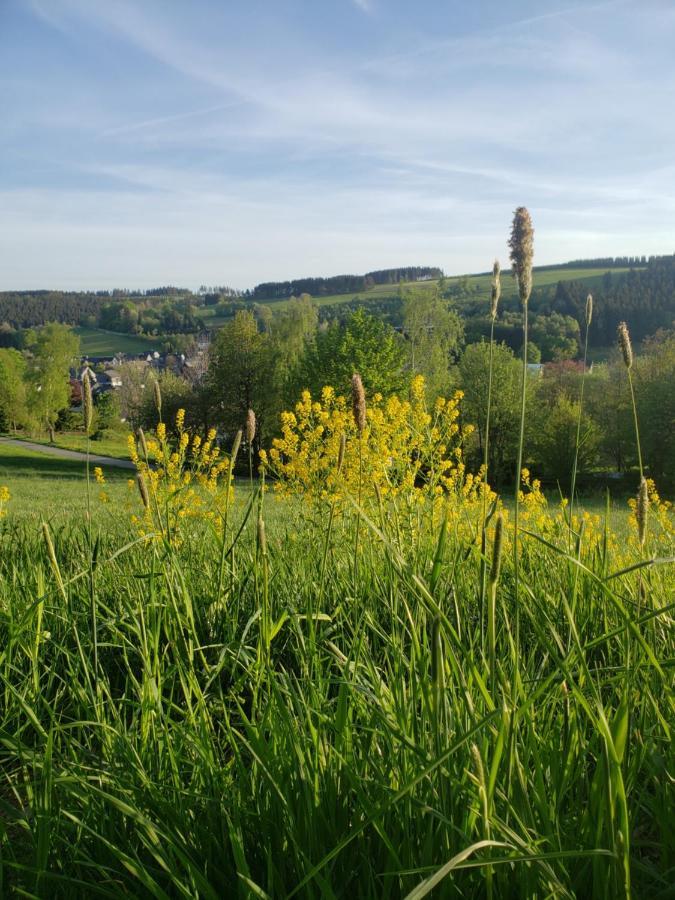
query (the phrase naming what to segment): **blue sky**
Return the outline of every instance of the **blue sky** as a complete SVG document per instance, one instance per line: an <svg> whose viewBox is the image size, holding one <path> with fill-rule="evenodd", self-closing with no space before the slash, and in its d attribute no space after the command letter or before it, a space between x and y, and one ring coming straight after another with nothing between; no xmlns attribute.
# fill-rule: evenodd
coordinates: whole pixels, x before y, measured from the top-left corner
<svg viewBox="0 0 675 900"><path fill-rule="evenodd" d="M94 288L219 284L247 287L264 280L354 272L400 265L440 265L450 274L487 270L496 255L507 262L506 240L514 207L528 205L536 228L536 262L542 264L586 256L675 252L675 4L670 0L587 2L535 0L434 0L0 0L0 289L41 287Z"/></svg>

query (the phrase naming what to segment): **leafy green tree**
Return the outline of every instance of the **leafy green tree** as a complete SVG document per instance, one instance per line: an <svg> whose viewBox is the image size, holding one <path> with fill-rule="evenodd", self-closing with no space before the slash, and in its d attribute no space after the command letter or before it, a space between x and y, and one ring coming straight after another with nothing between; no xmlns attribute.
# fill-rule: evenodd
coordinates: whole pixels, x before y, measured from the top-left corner
<svg viewBox="0 0 675 900"><path fill-rule="evenodd" d="M95 396L95 415L94 419L95 429L92 439L97 440L103 438L107 432L114 430L120 426L121 413L120 408L120 397L113 391L98 392Z"/></svg>
<svg viewBox="0 0 675 900"><path fill-rule="evenodd" d="M541 363L542 356L539 347L532 341L528 341L528 363L533 364L537 364Z"/></svg>
<svg viewBox="0 0 675 900"><path fill-rule="evenodd" d="M555 312L545 315L540 315L533 318L531 329L531 335L541 353L541 358L547 361L569 359L575 358L579 352L579 339L580 331L579 324L575 318Z"/></svg>
<svg viewBox="0 0 675 900"><path fill-rule="evenodd" d="M41 328L36 332L35 341L31 348L29 398L28 402L37 424L47 430L52 441L54 437L54 431L59 412L70 405L70 395L69 372L71 364L79 355L79 338L68 326L52 323Z"/></svg>
<svg viewBox="0 0 675 900"><path fill-rule="evenodd" d="M159 384L162 402L162 419L170 432L173 428L178 410L182 408L186 411L186 422L190 425L194 424L192 413L193 409L193 387L186 379L180 377L169 371L162 371L156 375L146 369L145 377L148 386L141 394L142 398L139 411L139 423L144 428L155 428L158 423L158 413L155 397L154 381Z"/></svg>
<svg viewBox="0 0 675 900"><path fill-rule="evenodd" d="M576 436L579 412L579 404L570 400L563 394L559 394L552 408L548 410L534 436L536 458L545 475L556 480L564 490L568 487L575 456ZM600 441L600 432L594 421L585 412L581 418L577 472L581 474L588 471L597 460Z"/></svg>
<svg viewBox="0 0 675 900"><path fill-rule="evenodd" d="M276 351L269 334L260 332L254 316L250 311L238 311L232 320L220 329L211 344L209 368L207 378L213 405L214 420L230 435L244 427L248 410L253 409L257 419L256 440L256 449L264 443L277 426L276 418L279 411L280 397L278 381L276 377L277 364Z"/></svg>
<svg viewBox="0 0 675 900"><path fill-rule="evenodd" d="M514 462L519 438L519 420L521 385L521 364L505 344L495 344L493 359L493 384L490 427L489 460L490 479L497 485L513 477ZM485 433L489 369L489 343L481 342L467 346L459 363L460 381L465 396L461 408L465 422L476 425L477 445L474 465L481 465ZM538 385L538 378L532 377L527 381L528 409L534 411L533 399ZM534 413L530 412L527 424L526 448L530 446L529 434L534 424Z"/></svg>
<svg viewBox="0 0 675 900"><path fill-rule="evenodd" d="M277 367L276 375L284 405L288 406L293 404L297 398L298 390L298 369L307 345L315 337L318 324L318 312L309 295L304 293L298 298L291 298L285 309L273 317L266 330L270 332L276 353Z"/></svg>
<svg viewBox="0 0 675 900"><path fill-rule="evenodd" d="M145 362L138 360L133 360L124 363L117 368L121 384L118 392L121 416L128 424L132 430L136 430L141 424L143 412L153 392L153 373Z"/></svg>
<svg viewBox="0 0 675 900"><path fill-rule="evenodd" d="M22 353L15 349L1 349L0 354L0 416L4 427L8 427L15 431L18 426L25 424L28 419L26 383L26 361Z"/></svg>
<svg viewBox="0 0 675 900"><path fill-rule="evenodd" d="M361 310L356 310L345 323L333 323L323 331L319 330L314 341L308 344L299 368L298 380L301 388L309 388L315 395L327 384L341 392L349 391L352 374L358 372L361 376L367 392L387 395L403 389L406 380L404 374L405 352L402 342L391 326Z"/></svg>
<svg viewBox="0 0 675 900"><path fill-rule="evenodd" d="M592 376L588 377L586 383L584 403L585 408L600 430L601 436L600 450L603 461L618 471L624 471L637 461L630 395L623 363L616 357L611 363L594 366Z"/></svg>
<svg viewBox="0 0 675 900"><path fill-rule="evenodd" d="M442 297L434 286L430 288L412 287L401 288L401 293L404 333L407 339L408 362L412 375L421 374L425 376L428 396L432 399L447 392L450 386L450 366L458 355L463 339L463 325L458 315Z"/></svg>
<svg viewBox="0 0 675 900"><path fill-rule="evenodd" d="M638 413L640 424L643 455L651 474L656 481L657 487L671 489L675 486L675 331L658 334L644 344L642 351L637 357L637 368L636 372Z"/></svg>

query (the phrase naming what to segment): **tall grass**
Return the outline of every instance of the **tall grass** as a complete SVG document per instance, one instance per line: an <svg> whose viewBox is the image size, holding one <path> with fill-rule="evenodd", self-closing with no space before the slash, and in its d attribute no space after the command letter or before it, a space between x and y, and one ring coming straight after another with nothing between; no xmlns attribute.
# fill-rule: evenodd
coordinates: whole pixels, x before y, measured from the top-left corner
<svg viewBox="0 0 675 900"><path fill-rule="evenodd" d="M362 466L354 496L313 504L306 498L274 500L252 476L252 430L248 429L250 486L228 491L212 515L172 517L139 471L139 503L155 529L130 537L128 513L120 508L94 536L91 516L59 528L10 517L0 523L0 896L51 897L427 897L666 898L675 880L674 621L672 532L653 527L646 542L647 486L643 478L637 510L638 535L618 542L608 529L578 528L571 547L569 520L528 520L516 497L514 527L494 508L462 502L462 493L387 499L364 483ZM359 379L353 398L359 448L367 446L365 396ZM523 388L518 475L522 465L528 297L524 300ZM238 433L226 471L227 487L243 434ZM141 460L149 460L145 435L139 434ZM335 465L340 469L345 452L344 436Z"/></svg>
<svg viewBox="0 0 675 900"><path fill-rule="evenodd" d="M672 827L673 618L672 569L648 559L641 569L647 601L640 603L632 571L613 570L610 550L601 573L599 551L582 543L573 557L567 553L566 528L544 538L524 538L521 566L521 648L515 650L513 556L495 553L490 578L491 625L487 651L481 645L477 596L482 554L461 532L440 525L432 510L369 506L334 517L331 551L318 601L316 575L323 568L326 523L292 502L234 500L230 511L233 540L225 555L226 579L220 579L221 544L206 521L187 526L179 546L162 535L125 541L124 527L101 535L94 559L83 522L44 535L5 519L0 554L1 826L0 893L50 897L73 896L424 896L428 889L447 897L514 896L656 896L672 883L675 848ZM566 597L568 565L579 572L574 616ZM356 596L352 554L357 517L361 528ZM97 615L97 636L91 630L91 583ZM257 529L242 527L259 506ZM98 640L98 674L92 660Z"/></svg>

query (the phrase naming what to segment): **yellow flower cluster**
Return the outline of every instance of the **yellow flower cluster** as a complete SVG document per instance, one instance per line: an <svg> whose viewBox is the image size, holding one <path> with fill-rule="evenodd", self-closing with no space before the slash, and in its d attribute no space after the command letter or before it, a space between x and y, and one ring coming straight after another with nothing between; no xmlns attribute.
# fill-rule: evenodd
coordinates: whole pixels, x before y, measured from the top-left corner
<svg viewBox="0 0 675 900"><path fill-rule="evenodd" d="M101 467L95 466L93 471L95 480L97 484L103 488L106 483L103 471ZM99 498L102 503L108 503L109 499L108 495L106 491L102 489L99 493Z"/></svg>
<svg viewBox="0 0 675 900"><path fill-rule="evenodd" d="M6 505L10 499L10 493L9 489L5 486L0 486L0 519L6 514Z"/></svg>
<svg viewBox="0 0 675 900"><path fill-rule="evenodd" d="M646 478L649 503L648 510L648 534L651 533L658 537L671 541L675 535L675 520L672 514L672 504L668 501L662 500L657 490L653 479ZM638 529L636 516L637 498L632 498L627 501L631 511L630 520L632 534L635 542L637 542Z"/></svg>
<svg viewBox="0 0 675 900"><path fill-rule="evenodd" d="M219 504L232 489L232 475L230 461L214 444L216 436L215 428L210 430L205 440L198 434L193 434L184 428L185 410L179 409L174 423L178 441L173 442L168 438L165 423L159 423L154 436L138 443L133 435L129 435L128 442L129 454L146 488L149 501L142 516L132 515L132 521L141 534L155 533L164 534L172 540L177 540L179 522L187 518L212 520L216 523L220 521ZM129 489L137 490L136 481L128 480Z"/></svg>
<svg viewBox="0 0 675 900"><path fill-rule="evenodd" d="M426 402L424 378L418 375L412 382L408 398L375 394L368 399L366 425L362 432L358 431L353 417L350 400L336 393L332 387L325 387L318 402L305 390L294 410L282 413L280 438L275 439L269 454L261 453L262 466L276 478L275 490L285 495L302 494L335 502L347 494L368 496L377 493L381 497L394 497L415 492L422 496L440 496L451 491L461 493L465 499L474 499L481 491L480 478L467 474L462 459L461 441L473 430L472 425L460 429L458 408L463 394L458 390L451 399L438 398L431 409Z"/></svg>

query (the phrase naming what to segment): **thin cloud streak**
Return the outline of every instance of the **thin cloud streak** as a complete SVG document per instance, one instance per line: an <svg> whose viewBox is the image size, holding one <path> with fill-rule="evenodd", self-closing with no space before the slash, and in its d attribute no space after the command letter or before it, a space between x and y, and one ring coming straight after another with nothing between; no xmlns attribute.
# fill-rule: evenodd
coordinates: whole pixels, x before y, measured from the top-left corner
<svg viewBox="0 0 675 900"><path fill-rule="evenodd" d="M32 5L13 4L22 34L33 28L33 40L21 50L0 34L0 84L11 85L6 134L0 149L0 197L3 207L0 271L15 280L78 278L79 283L154 284L160 264L181 282L230 281L242 287L267 278L354 271L416 262L442 265L450 273L484 268L502 247L512 208L525 202L537 217L539 262L555 262L570 256L655 252L675 246L675 171L668 151L675 141L675 119L664 114L675 92L670 53L675 24L658 3L634 9L624 0L547 9L529 16L530 0L518 2L519 19L505 20L510 11L485 0L485 15L471 16L429 0L414 12L395 0L376 7L367 0L308 7L294 18L294 4L271 6L268 17L205 0L195 2L200 15L188 15L182 5L122 0L113 5L72 0L32 1Z"/></svg>

